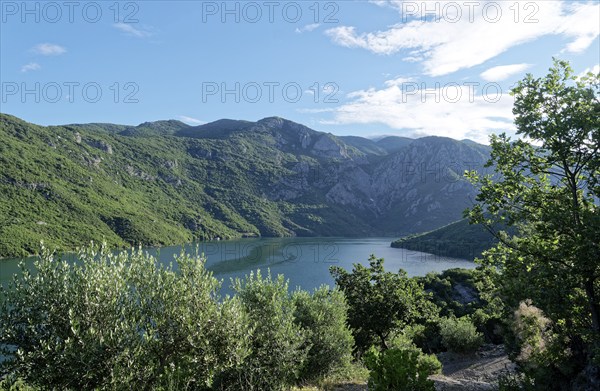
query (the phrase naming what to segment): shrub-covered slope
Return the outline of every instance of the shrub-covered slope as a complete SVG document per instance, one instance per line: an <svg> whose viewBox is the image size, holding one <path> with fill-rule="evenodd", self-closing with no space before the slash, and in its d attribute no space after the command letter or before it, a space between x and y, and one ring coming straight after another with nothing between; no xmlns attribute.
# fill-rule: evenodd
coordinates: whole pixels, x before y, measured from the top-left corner
<svg viewBox="0 0 600 391"><path fill-rule="evenodd" d="M105 240L114 247L129 244L161 245L187 242L195 238L254 236L335 236L404 235L438 227L458 219L473 191L461 177L463 169L483 164L487 156L485 147L444 138L402 139L406 145L395 151L353 147L340 138L276 117L256 121L222 120L194 127L175 120L147 122L137 126L96 123L45 127L32 124L6 114L0 115L0 257L15 256L36 252L40 240L57 249L72 249L93 240ZM365 139L353 138L352 145L376 145Z"/></svg>
<svg viewBox="0 0 600 391"><path fill-rule="evenodd" d="M397 248L405 248L411 250L424 252L443 256L470 259L480 256L482 252L490 248L497 243L497 239L481 225L470 225L467 220L461 220L435 230L402 238L392 242L391 246Z"/></svg>

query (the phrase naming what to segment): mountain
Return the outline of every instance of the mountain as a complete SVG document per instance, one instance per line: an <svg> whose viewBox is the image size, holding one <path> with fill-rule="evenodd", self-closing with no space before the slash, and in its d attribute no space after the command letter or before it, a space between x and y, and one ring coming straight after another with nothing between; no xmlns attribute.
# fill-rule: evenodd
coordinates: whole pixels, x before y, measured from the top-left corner
<svg viewBox="0 0 600 391"><path fill-rule="evenodd" d="M388 154L387 150L381 147L374 141L370 139L356 136L343 136L339 138L349 145L354 147L360 151L368 155L384 156Z"/></svg>
<svg viewBox="0 0 600 391"><path fill-rule="evenodd" d="M392 242L391 246L397 248L403 248L411 250L429 253L442 256L466 259L473 259L481 256L482 252L492 247L497 243L497 239L481 225L470 225L468 220L464 219L432 231L405 237Z"/></svg>
<svg viewBox="0 0 600 391"><path fill-rule="evenodd" d="M174 120L149 122L134 126L97 123L42 127L6 114L0 114L0 194L0 258L36 252L42 239L50 247L70 250L91 240L106 240L112 247L131 244L160 245L188 242L196 238L230 238L244 236L338 236L405 235L433 229L457 220L476 192L462 177L463 170L481 168L487 159L487 146L444 138L404 139L405 146L387 150L369 139L337 137L279 117L269 117L256 122L225 119L194 127Z"/></svg>
<svg viewBox="0 0 600 391"><path fill-rule="evenodd" d="M376 144L385 151L390 154L397 152L411 143L414 139L404 137L394 136L388 136L377 140Z"/></svg>

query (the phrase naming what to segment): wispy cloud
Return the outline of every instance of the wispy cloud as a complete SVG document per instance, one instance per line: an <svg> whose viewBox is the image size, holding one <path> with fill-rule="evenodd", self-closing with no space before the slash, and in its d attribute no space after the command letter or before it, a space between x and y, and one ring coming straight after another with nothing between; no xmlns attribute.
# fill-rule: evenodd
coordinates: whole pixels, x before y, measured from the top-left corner
<svg viewBox="0 0 600 391"><path fill-rule="evenodd" d="M570 52L577 53L587 49L599 35L600 15L600 4L596 2L574 3L563 1L543 1L533 2L536 11L530 23L526 23L524 14L517 22L514 17L513 2L496 2L493 7L499 7L501 17L493 22L482 12L470 12L467 3L452 3L457 7L461 7L461 17L456 20L443 13L444 7L438 7L438 15L429 15L428 19L417 17L399 23L385 30L361 33L353 26L341 26L325 30L327 34L335 44L351 48L361 48L385 56L407 50L406 61L422 61L426 75L435 76L445 75L463 69L479 65L517 45L536 40L544 36L557 35L569 40L563 50ZM402 2L397 1L376 1L377 5L387 5L400 10ZM480 11L484 4L480 4Z"/></svg>
<svg viewBox="0 0 600 391"><path fill-rule="evenodd" d="M196 125L205 124L206 122L192 117L181 115L178 116L179 120L191 125Z"/></svg>
<svg viewBox="0 0 600 391"><path fill-rule="evenodd" d="M114 24L114 27L127 35L139 38L145 38L149 37L153 35L153 33L147 30L136 28L130 24L126 23L119 22Z"/></svg>
<svg viewBox="0 0 600 391"><path fill-rule="evenodd" d="M297 33L309 32L313 31L319 27L320 27L320 24L318 23L314 23L312 24L308 24L300 28L296 28L295 31Z"/></svg>
<svg viewBox="0 0 600 391"><path fill-rule="evenodd" d="M31 71L35 71L41 69L41 66L37 63L33 62L29 62L31 63L26 64L21 67L21 72L25 73Z"/></svg>
<svg viewBox="0 0 600 391"><path fill-rule="evenodd" d="M520 64L514 64L508 65L498 66L488 69L480 74L481 78L487 81L496 82L504 80L516 74L520 74L527 69L531 67L531 64L522 63Z"/></svg>
<svg viewBox="0 0 600 391"><path fill-rule="evenodd" d="M412 82L414 81L414 78L408 77L410 78L402 77L398 77L398 78L390 80L385 81L385 85L388 87L393 86L399 86L405 83Z"/></svg>
<svg viewBox="0 0 600 391"><path fill-rule="evenodd" d="M35 46L31 49L34 53L46 56L60 55L66 53L66 48L62 46L56 44L46 43L42 43Z"/></svg>
<svg viewBox="0 0 600 391"><path fill-rule="evenodd" d="M410 82L399 84L396 79L387 81L385 87L379 89L373 88L355 91L347 94L348 102L337 107L315 112L328 113L322 123L339 125L356 124L383 124L411 136L437 135L459 139L467 138L487 144L489 134L493 132L514 131L512 108L514 99L507 93L484 95L481 90L470 86L460 85L428 87L422 83Z"/></svg>

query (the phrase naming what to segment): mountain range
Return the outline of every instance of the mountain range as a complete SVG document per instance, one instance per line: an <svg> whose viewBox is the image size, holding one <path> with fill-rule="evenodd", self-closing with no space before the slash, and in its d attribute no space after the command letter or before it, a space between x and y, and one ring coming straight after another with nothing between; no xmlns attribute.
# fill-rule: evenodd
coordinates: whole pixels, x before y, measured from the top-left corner
<svg viewBox="0 0 600 391"><path fill-rule="evenodd" d="M255 122L225 119L198 126L191 126L176 120L148 122L135 126L102 123L38 126L7 114L0 115L0 257L19 256L37 252L42 239L49 247L68 250L95 240L105 240L110 246L176 244L201 239L266 236L402 236L432 230L458 220L475 195L475 189L462 177L465 169L482 169L489 156L489 147L470 141L438 137L408 138L391 136L375 140L353 136L334 136L279 117L269 117Z"/></svg>

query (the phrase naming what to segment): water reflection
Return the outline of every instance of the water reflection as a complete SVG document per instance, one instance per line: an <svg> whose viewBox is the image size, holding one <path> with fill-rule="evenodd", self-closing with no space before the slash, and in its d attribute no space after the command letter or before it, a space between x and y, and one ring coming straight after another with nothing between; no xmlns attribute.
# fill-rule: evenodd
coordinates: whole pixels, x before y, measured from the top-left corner
<svg viewBox="0 0 600 391"><path fill-rule="evenodd" d="M324 284L333 286L333 280L329 273L329 266L338 265L350 271L353 263L368 264L368 259L371 254L385 259L385 269L391 271L406 270L409 276L424 275L432 270L438 272L451 268L474 268L475 264L469 261L433 255L415 251L391 248L390 243L395 238L266 238L262 239L243 239L227 241L198 242L185 245L145 249L165 264L172 262L182 251L193 254L204 254L207 260L206 266L218 279L223 280L222 294L231 294L230 279L243 276L260 268L265 273L268 268L273 275L284 274L290 281L291 288L299 287L310 290ZM21 259L0 260L0 282L5 285L15 273L20 274L18 264L22 259L29 268L35 257ZM68 255L69 261L75 262L74 255Z"/></svg>

